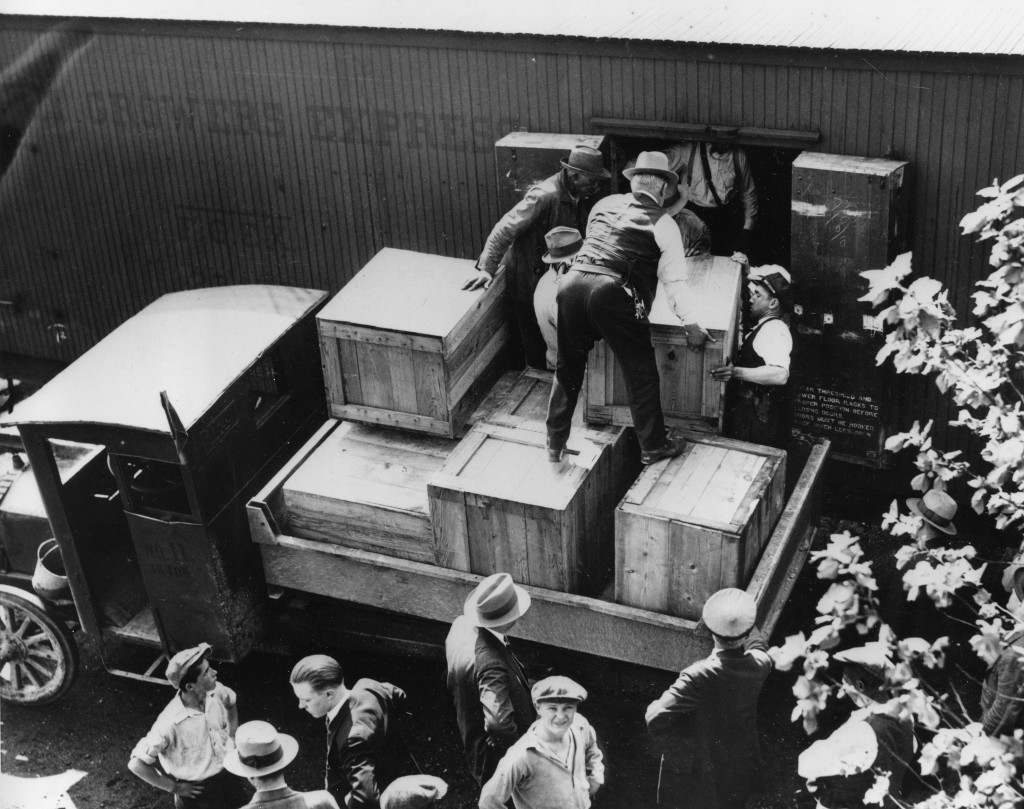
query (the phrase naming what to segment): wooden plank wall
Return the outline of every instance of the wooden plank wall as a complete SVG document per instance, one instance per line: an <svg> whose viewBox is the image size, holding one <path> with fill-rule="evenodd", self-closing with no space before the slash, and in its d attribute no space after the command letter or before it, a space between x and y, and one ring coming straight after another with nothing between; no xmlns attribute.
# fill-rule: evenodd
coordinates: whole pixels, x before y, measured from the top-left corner
<svg viewBox="0 0 1024 809"><path fill-rule="evenodd" d="M412 33L211 24L92 21L93 38L68 62L40 104L14 159L0 179L0 298L18 298L18 311L0 306L0 350L66 361L78 355L126 317L166 290L214 284L274 281L337 290L383 245L472 258L499 211L492 144L512 129L586 133L592 116L699 122L822 131L819 150L876 157L892 152L912 163L915 264L952 286L954 304L967 311L971 284L984 272L985 254L955 232L978 187L1024 169L1024 65L1020 59L819 52ZM0 71L11 65L53 21L7 17L0 29ZM913 389L898 419L951 414L932 394ZM66 322L68 340L57 343L51 323Z"/></svg>

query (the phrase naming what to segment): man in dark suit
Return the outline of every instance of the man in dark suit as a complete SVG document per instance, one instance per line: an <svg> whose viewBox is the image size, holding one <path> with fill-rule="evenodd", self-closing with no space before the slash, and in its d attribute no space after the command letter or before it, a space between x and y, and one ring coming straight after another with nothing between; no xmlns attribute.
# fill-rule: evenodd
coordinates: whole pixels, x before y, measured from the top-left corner
<svg viewBox="0 0 1024 809"><path fill-rule="evenodd" d="M472 775L480 785L490 778L503 754L530 726L535 716L525 669L508 646L506 634L530 607L530 596L523 588L515 585L507 572L486 577L468 597L463 614L454 621L446 640L447 682L455 705L457 721Z"/></svg>
<svg viewBox="0 0 1024 809"><path fill-rule="evenodd" d="M378 809L381 790L395 767L393 724L399 707L405 700L405 692L390 684L363 677L350 689L345 686L342 668L335 659L326 655L311 655L300 660L291 671L290 681L300 707L314 717L326 719L327 731L326 788L341 806L350 809Z"/></svg>

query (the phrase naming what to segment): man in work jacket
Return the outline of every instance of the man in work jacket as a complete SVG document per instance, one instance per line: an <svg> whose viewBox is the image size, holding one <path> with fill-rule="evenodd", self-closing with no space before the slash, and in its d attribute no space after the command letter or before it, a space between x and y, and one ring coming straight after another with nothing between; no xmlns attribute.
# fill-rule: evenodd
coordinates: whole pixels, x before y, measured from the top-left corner
<svg viewBox="0 0 1024 809"><path fill-rule="evenodd" d="M485 578L468 597L462 615L455 619L446 639L447 684L454 703L457 722L471 773L479 785L489 780L504 752L525 732L535 717L525 669L508 646L507 633L530 607L530 596L523 588L515 585L508 573L497 573Z"/></svg>
<svg viewBox="0 0 1024 809"><path fill-rule="evenodd" d="M405 700L405 691L389 684L361 677L350 690L345 686L343 672L337 659L317 653L301 659L292 669L290 681L300 708L315 718L326 720L327 752L325 771L325 785L340 807L351 809L377 809L382 788L397 771L395 725L399 708Z"/></svg>
<svg viewBox="0 0 1024 809"><path fill-rule="evenodd" d="M688 272L679 227L663 206L668 193L678 185L678 175L669 169L666 156L659 152L641 152L634 167L622 171L631 184L631 193L606 197L596 204L588 221L585 240L568 273L559 281L557 329L558 357L547 417L547 442L549 461L558 462L569 438L572 416L583 382L588 353L598 339L605 339L624 372L633 422L641 448L641 461L646 465L681 453L684 442L680 439L668 439L660 399L660 382L647 316L659 281L682 280ZM708 338L707 332L690 317L686 302L670 296L669 305L684 324L689 347L698 351Z"/></svg>
<svg viewBox="0 0 1024 809"><path fill-rule="evenodd" d="M713 368L711 374L717 380L730 382L722 434L735 439L782 448L788 443L791 405L789 380L790 360L793 344L791 333L781 314L787 311L791 280L788 272L775 264L751 269L748 283L750 319L754 324L743 333L742 343L734 364Z"/></svg>
<svg viewBox="0 0 1024 809"><path fill-rule="evenodd" d="M691 809L739 809L758 785L761 762L756 723L757 700L772 667L763 636L755 629L756 605L751 595L732 587L713 593L703 608L702 619L713 635L714 647L710 656L683 669L675 683L647 708L645 717L650 735L664 751L657 801L663 806Z"/></svg>
<svg viewBox="0 0 1024 809"><path fill-rule="evenodd" d="M712 241L711 252L717 255L730 255L739 262L748 263L753 231L758 213L757 193L746 152L741 147L719 142L679 143L665 150L671 169L688 177L688 208L698 215L710 228Z"/></svg>
<svg viewBox="0 0 1024 809"><path fill-rule="evenodd" d="M496 223L488 236L476 265L477 274L468 280L464 288L473 289L487 285L502 263L507 264L509 275L507 280L513 315L522 344L527 365L545 370L545 345L536 321L533 304L533 294L544 266L540 260L546 249L544 235L554 227L565 226L582 230L586 219L589 201L598 190L601 182L610 178L610 173L604 168L602 155L597 149L577 145L561 163L562 168L558 173L531 187L520 202Z"/></svg>

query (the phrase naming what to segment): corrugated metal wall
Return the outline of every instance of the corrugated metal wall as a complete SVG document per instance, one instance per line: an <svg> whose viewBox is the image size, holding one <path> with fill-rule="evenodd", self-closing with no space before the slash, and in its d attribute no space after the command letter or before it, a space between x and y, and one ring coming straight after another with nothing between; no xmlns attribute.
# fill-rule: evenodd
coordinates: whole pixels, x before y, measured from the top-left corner
<svg viewBox="0 0 1024 809"><path fill-rule="evenodd" d="M472 258L498 214L492 143L511 129L587 133L592 116L727 124L822 132L819 150L872 157L894 152L913 164L915 265L951 285L957 307L966 312L970 285L983 272L985 255L957 235L956 224L980 186L1024 168L1024 134L1020 125L1024 79L1020 61L963 62L953 57L866 57L783 53L751 48L709 49L525 38L481 38L379 32L369 36L330 30L97 22L92 39L70 57L36 109L13 160L0 177L0 298L18 300L18 308L0 307L0 350L70 360L155 296L174 289L224 283L277 282L337 289L381 246L394 246ZM13 64L47 27L46 21L7 19L0 34L0 69ZM935 397L909 396L906 411L915 416L937 408ZM11 77L0 74L0 117L11 91ZM66 323L67 341L57 343L55 322Z"/></svg>

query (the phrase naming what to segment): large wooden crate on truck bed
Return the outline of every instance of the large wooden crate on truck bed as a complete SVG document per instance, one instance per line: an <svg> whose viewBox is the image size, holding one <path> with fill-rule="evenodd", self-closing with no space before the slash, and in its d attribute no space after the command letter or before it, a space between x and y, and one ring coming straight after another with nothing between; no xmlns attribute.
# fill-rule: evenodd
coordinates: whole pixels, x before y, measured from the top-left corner
<svg viewBox="0 0 1024 809"><path fill-rule="evenodd" d="M460 288L473 271L473 261L388 248L381 250L317 315L323 368L329 411L333 417L397 427L449 437L460 434L474 409L500 372L500 353L509 336L502 301L505 284L504 272L499 272L487 290L464 291Z"/></svg>
<svg viewBox="0 0 1024 809"><path fill-rule="evenodd" d="M699 353L688 348L682 324L669 307L664 287L660 284L649 314L651 334L660 377L662 406L668 426L714 432L719 432L724 398L724 383L716 381L709 374L710 369L728 363L734 350L739 319L742 267L730 258L709 256L689 259L690 276L687 281L673 282L683 286L693 312L712 338ZM624 378L618 362L604 340L595 345L588 358L586 382L586 419L589 424L609 424L633 426Z"/></svg>
<svg viewBox="0 0 1024 809"><path fill-rule="evenodd" d="M786 452L772 448L718 437L691 435L681 456L647 467L626 494L615 513L616 577L616 601L696 620L709 596L723 587L744 587L754 570L781 513L784 501Z"/></svg>

